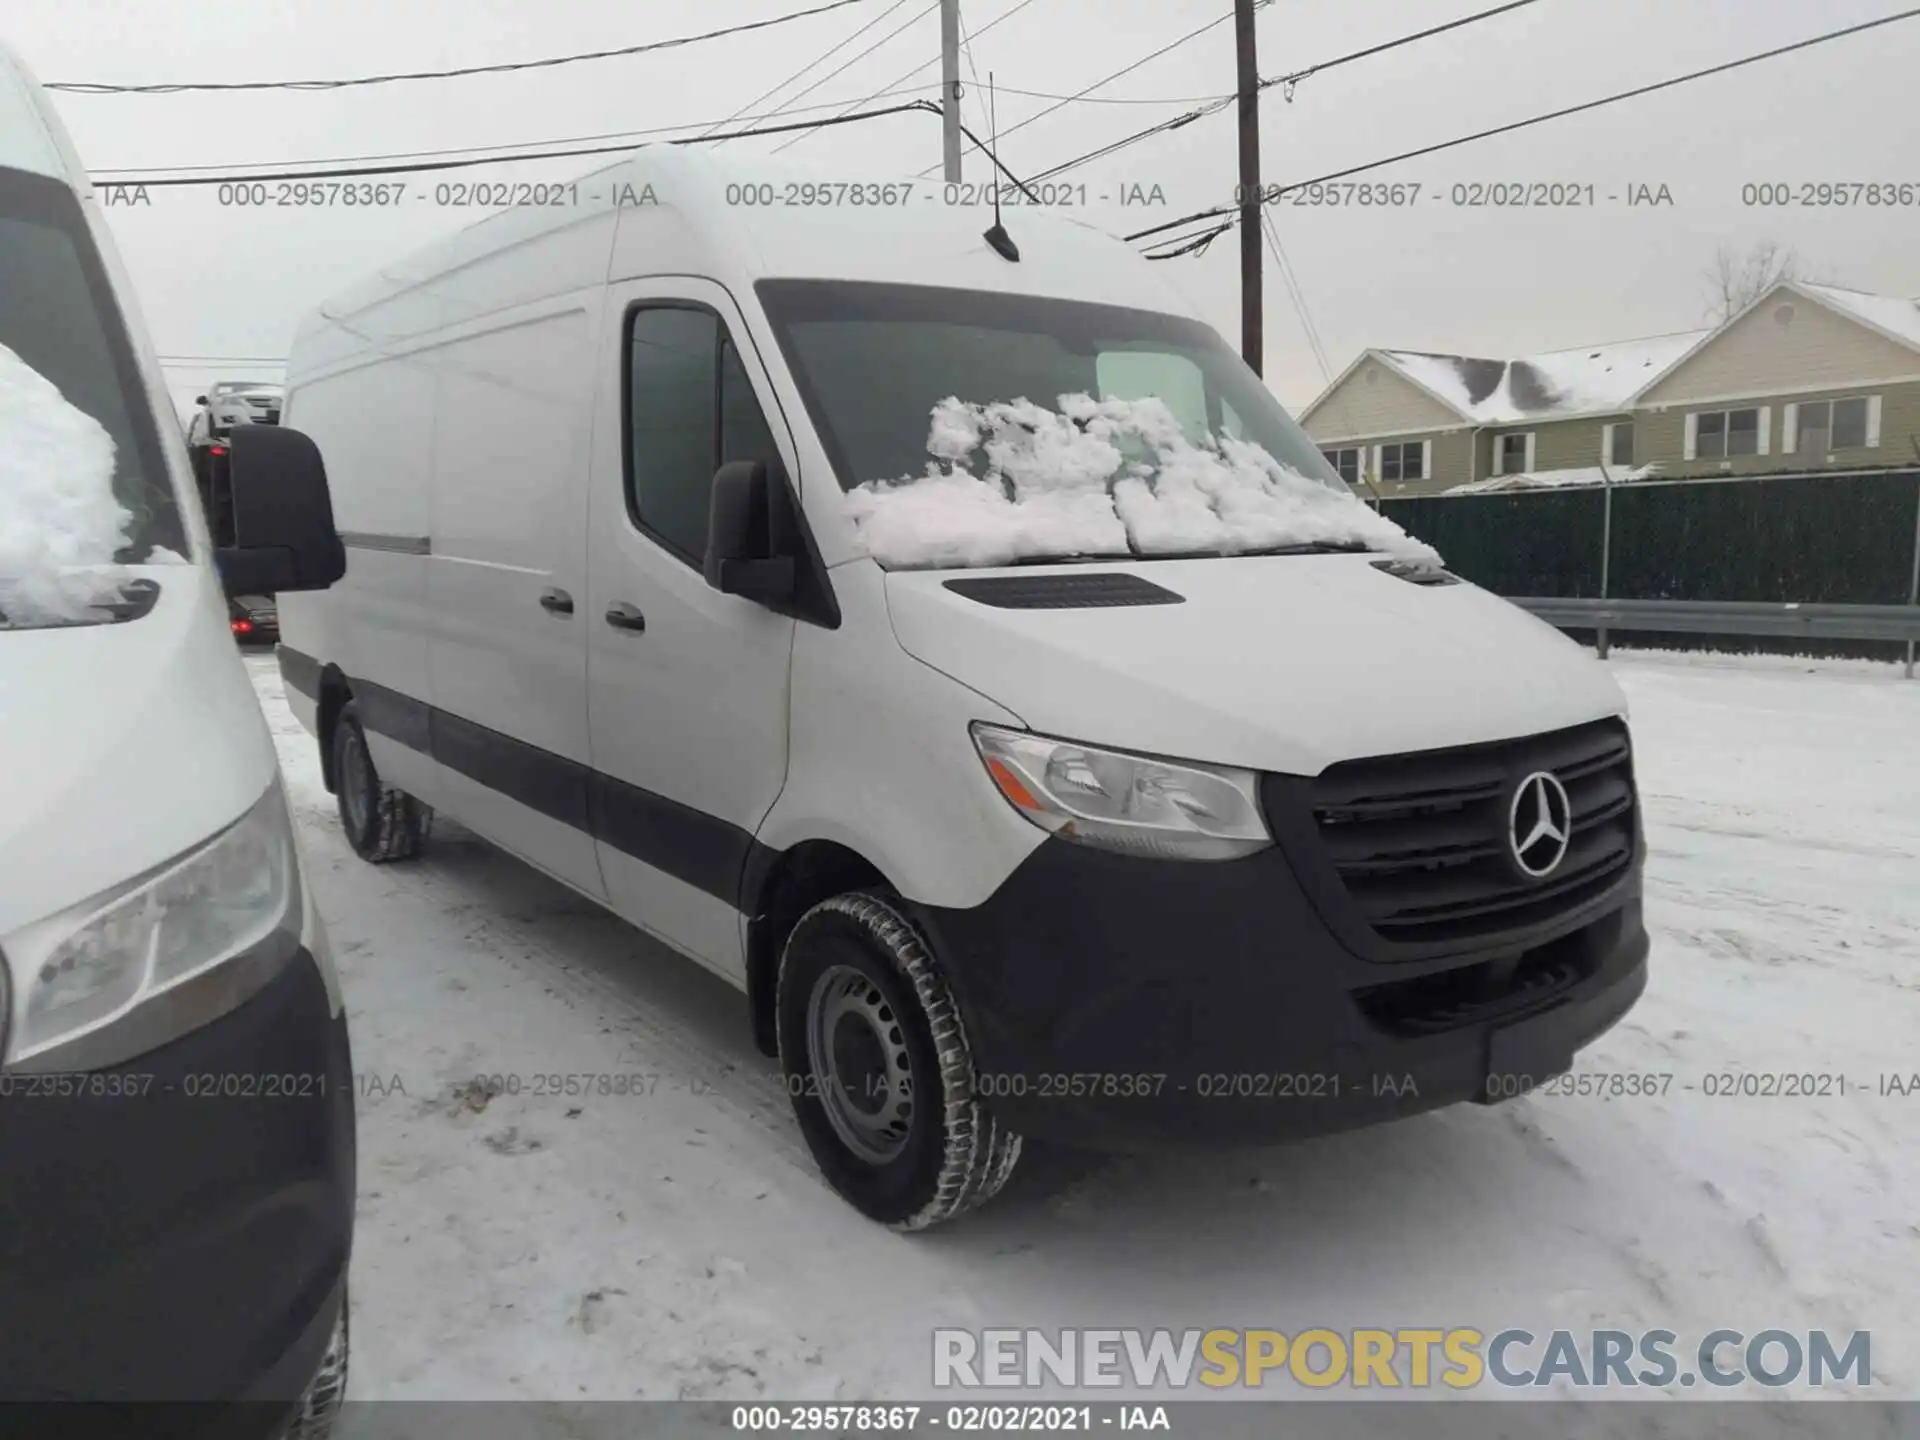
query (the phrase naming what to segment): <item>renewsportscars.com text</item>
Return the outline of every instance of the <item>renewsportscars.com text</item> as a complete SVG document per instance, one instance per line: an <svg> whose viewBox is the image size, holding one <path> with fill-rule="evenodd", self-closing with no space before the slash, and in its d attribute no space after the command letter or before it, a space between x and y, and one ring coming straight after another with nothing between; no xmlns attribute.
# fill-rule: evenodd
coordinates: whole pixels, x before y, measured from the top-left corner
<svg viewBox="0 0 1920 1440"><path fill-rule="evenodd" d="M1310 1328L1291 1333L1265 1329L981 1329L936 1329L933 1333L933 1384L941 1389L1131 1386L1135 1389L1333 1387L1467 1390L1490 1384L1501 1388L1571 1385L1578 1388L1765 1387L1871 1386L1870 1332L1716 1329L1688 1342L1672 1331L1479 1329L1457 1328Z"/></svg>

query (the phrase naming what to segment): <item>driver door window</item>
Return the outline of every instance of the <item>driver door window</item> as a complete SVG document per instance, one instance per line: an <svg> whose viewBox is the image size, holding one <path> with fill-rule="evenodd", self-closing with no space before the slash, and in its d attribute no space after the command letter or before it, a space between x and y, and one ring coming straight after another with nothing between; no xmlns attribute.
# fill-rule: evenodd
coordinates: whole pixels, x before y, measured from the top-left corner
<svg viewBox="0 0 1920 1440"><path fill-rule="evenodd" d="M761 459L778 466L778 453L735 346L718 317L705 309L676 306L640 309L631 316L627 348L627 501L629 514L638 527L687 564L699 566L706 550L709 501L713 476L720 464L737 459Z"/></svg>

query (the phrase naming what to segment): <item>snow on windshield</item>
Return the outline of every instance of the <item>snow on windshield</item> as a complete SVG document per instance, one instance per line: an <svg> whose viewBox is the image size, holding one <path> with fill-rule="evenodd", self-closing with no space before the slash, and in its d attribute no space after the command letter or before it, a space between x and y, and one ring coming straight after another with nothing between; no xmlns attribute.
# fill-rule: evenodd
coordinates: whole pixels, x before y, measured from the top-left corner
<svg viewBox="0 0 1920 1440"><path fill-rule="evenodd" d="M1166 404L1157 398L1099 401L1078 393L1059 397L1057 411L1024 399L980 405L949 397L933 409L926 474L860 484L844 497L861 547L888 567L991 566L1035 558L1215 551L1227 554L1292 545L1361 543L1394 556L1437 563L1437 553L1350 495L1284 465L1258 445L1219 435L1192 442ZM984 479L969 469L983 456Z"/></svg>
<svg viewBox="0 0 1920 1440"><path fill-rule="evenodd" d="M6 346L0 343L0 624L32 625L101 619L95 606L116 599L127 574L113 564L116 552L127 543L132 515L114 493L115 446L107 431L94 419L68 402L57 388Z"/></svg>

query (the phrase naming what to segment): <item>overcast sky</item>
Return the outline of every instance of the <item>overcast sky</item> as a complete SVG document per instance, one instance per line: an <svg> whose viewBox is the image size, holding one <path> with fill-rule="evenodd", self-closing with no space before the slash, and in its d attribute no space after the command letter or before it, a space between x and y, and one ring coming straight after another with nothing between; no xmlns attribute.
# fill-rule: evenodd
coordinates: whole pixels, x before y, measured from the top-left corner
<svg viewBox="0 0 1920 1440"><path fill-rule="evenodd" d="M1688 328L1705 318L1704 272L1717 247L1772 239L1796 248L1824 280L1920 297L1920 208L1751 208L1741 188L1756 182L1920 182L1920 127L1912 120L1920 19L1585 114L1373 172L1366 179L1421 183L1421 203L1402 211L1276 206L1272 214L1334 374L1367 345L1505 356ZM509 74L318 92L60 96L57 102L90 169L267 164L594 135L722 119L883 13L893 0L866 0L824 15L661 53ZM1289 104L1277 87L1263 96L1263 172L1270 181L1302 180L1897 12L1894 0L1542 0L1538 4L1303 80ZM535 59L674 37L803 9L819 0L294 0L247 5L110 0L9 0L0 27L44 80L127 83L324 78ZM282 356L299 314L380 264L475 217L425 202L383 211L222 209L211 190L152 191L152 205L109 210L160 352L170 356ZM1231 9L1221 0L963 0L969 33L1020 7L972 46L972 69L997 78L1002 133L1053 103L1009 90L1072 94ZM1090 191L1084 218L1121 233L1231 199L1237 170L1232 108L1072 172ZM1271 0L1258 16L1261 73L1280 75L1487 7L1495 0ZM938 17L926 0L904 0L890 16L756 110L776 105L906 21L899 35L795 103L852 105L939 55ZM1193 106L1073 103L1006 138L1001 157L1015 173L1034 173ZM908 115L816 133L787 155L861 176L937 165L941 130L933 116ZM1231 21L1091 93L1093 98L1192 100L1233 88ZM1295 306L1268 263L1266 377L1296 410L1327 383ZM1238 236L1227 234L1204 255L1165 262L1171 278L1238 345ZM1596 208L1529 210L1454 208L1454 185L1503 180L1594 185ZM562 180L605 162L561 159L460 172L467 177ZM169 364L176 396L188 401L211 377L254 372ZM1096 197L1130 185L1162 188L1165 206L1119 208ZM1672 205L1628 207L1625 196L1633 186L1668 187ZM966 121L984 130L980 92L969 90ZM937 62L901 82L938 88Z"/></svg>

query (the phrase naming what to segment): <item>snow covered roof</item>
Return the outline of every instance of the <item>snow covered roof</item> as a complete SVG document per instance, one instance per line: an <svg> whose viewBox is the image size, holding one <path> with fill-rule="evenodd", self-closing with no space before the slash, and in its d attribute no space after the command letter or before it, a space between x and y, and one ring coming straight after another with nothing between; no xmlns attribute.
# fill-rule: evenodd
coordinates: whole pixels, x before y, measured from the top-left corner
<svg viewBox="0 0 1920 1440"><path fill-rule="evenodd" d="M1475 424L1492 425L1551 420L1621 412L1632 396L1712 333L1712 329L1701 329L1548 352L1514 360L1402 351L1373 351L1405 377Z"/></svg>
<svg viewBox="0 0 1920 1440"><path fill-rule="evenodd" d="M1912 300L1826 285L1799 283L1792 287L1914 348L1920 349L1920 303Z"/></svg>

